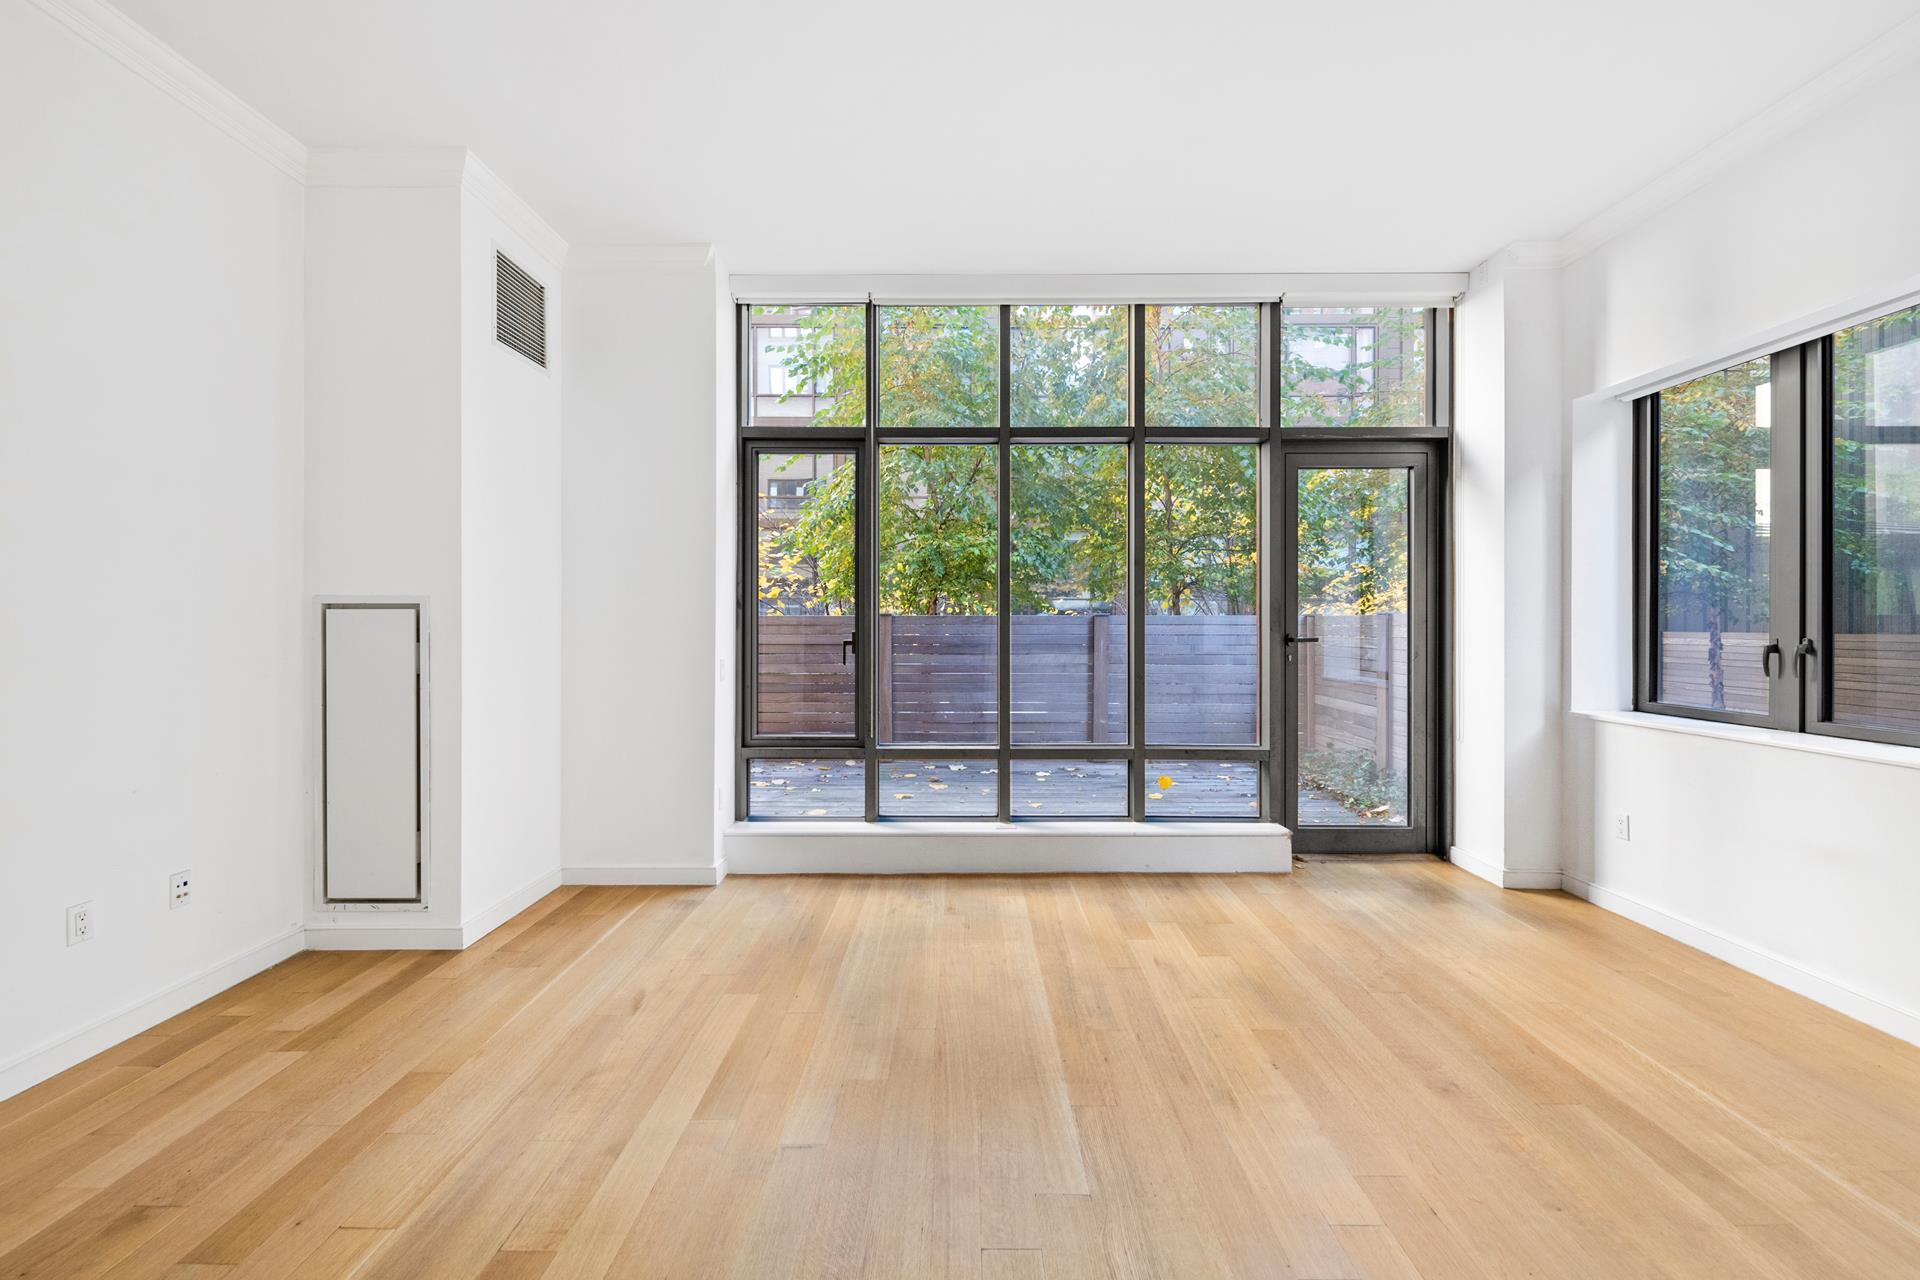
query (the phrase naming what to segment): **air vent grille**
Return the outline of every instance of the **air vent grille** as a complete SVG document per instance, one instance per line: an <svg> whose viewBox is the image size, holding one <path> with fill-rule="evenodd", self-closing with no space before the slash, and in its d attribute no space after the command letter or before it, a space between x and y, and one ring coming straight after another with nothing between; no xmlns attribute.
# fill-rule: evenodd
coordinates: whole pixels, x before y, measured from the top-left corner
<svg viewBox="0 0 1920 1280"><path fill-rule="evenodd" d="M523 270L503 253L497 253L496 331L498 340L543 368L547 365L544 286Z"/></svg>

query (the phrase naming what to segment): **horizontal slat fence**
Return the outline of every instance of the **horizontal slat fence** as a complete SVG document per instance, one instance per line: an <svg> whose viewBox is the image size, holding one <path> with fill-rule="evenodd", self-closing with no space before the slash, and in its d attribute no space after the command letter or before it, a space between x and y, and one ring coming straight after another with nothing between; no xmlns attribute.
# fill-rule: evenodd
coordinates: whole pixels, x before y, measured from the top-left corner
<svg viewBox="0 0 1920 1280"><path fill-rule="evenodd" d="M1300 744L1303 749L1328 748L1364 754L1385 770L1405 771L1408 763L1408 652L1405 614L1386 612L1362 615L1303 615L1300 634L1319 641L1302 647L1299 659Z"/></svg>
<svg viewBox="0 0 1920 1280"><path fill-rule="evenodd" d="M878 636L879 670L875 697L880 742L902 744L990 744L997 739L997 626L994 617L880 615ZM1126 618L1106 615L1021 615L1010 621L1012 734L1015 743L1124 743L1127 737L1128 645ZM1258 736L1259 632L1254 616L1149 617L1147 701L1150 740L1166 743L1252 744ZM842 662L841 642L852 634L845 618L765 616L759 618L757 730L763 735L852 733L854 665Z"/></svg>

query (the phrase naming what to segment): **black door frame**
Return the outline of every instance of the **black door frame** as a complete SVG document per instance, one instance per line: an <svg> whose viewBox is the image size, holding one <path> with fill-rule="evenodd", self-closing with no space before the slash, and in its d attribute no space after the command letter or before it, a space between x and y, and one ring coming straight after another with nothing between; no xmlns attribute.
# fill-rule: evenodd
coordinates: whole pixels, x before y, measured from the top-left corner
<svg viewBox="0 0 1920 1280"><path fill-rule="evenodd" d="M1408 688L1408 824L1403 827L1346 827L1304 826L1299 822L1297 777L1299 764L1296 646L1283 641L1298 625L1297 544L1291 537L1283 544L1297 553L1276 565L1278 593L1273 617L1277 703L1273 752L1275 812L1293 834L1297 853L1442 854L1446 838L1443 657L1446 607L1446 448L1443 439L1419 439L1334 441L1319 439L1282 449L1277 477L1281 529L1297 529L1299 472L1333 468L1403 468L1410 472Z"/></svg>

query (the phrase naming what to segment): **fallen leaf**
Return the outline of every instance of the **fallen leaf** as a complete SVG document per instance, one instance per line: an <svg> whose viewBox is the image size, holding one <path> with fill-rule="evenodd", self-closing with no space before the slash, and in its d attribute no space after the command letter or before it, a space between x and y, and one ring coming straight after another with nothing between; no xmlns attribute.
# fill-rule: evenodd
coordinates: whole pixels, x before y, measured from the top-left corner
<svg viewBox="0 0 1920 1280"><path fill-rule="evenodd" d="M1164 791L1174 785L1174 781L1170 776L1162 775L1156 779L1156 785Z"/></svg>

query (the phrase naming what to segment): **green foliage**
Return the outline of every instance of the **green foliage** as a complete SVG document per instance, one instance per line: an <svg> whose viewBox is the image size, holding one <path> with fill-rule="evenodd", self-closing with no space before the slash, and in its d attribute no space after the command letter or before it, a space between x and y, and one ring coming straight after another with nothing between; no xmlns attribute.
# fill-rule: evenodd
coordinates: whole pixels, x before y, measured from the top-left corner
<svg viewBox="0 0 1920 1280"><path fill-rule="evenodd" d="M787 521L761 519L757 534L758 548L757 598L761 615L851 614L854 596L855 574L855 468L853 454L835 454L838 463L826 476L807 482L799 515ZM788 470L807 454L795 454L776 464L776 472Z"/></svg>
<svg viewBox="0 0 1920 1280"><path fill-rule="evenodd" d="M987 306L895 306L878 308L879 421L889 427L994 426L998 419L999 308Z"/></svg>
<svg viewBox="0 0 1920 1280"><path fill-rule="evenodd" d="M1303 614L1365 614L1407 611L1409 533L1406 473L1400 469L1347 467L1301 470L1297 499L1298 595Z"/></svg>
<svg viewBox="0 0 1920 1280"><path fill-rule="evenodd" d="M997 445L884 445L880 451L879 490L879 591L881 612L918 615L991 614L997 612Z"/></svg>
<svg viewBox="0 0 1920 1280"><path fill-rule="evenodd" d="M879 488L879 610L890 613L990 613L997 602L993 446L913 446L883 448ZM1155 445L1148 449L1145 520L1149 608L1166 614L1251 613L1256 609L1259 519L1257 450L1251 445ZM1015 612L1052 612L1063 598L1124 604L1126 573L1126 457L1120 446L1017 446L1009 457L1013 500L1010 595ZM1300 495L1301 595L1321 612L1405 609L1404 484L1381 485L1378 471L1305 472ZM997 420L997 309L990 307L887 307L879 310L881 421L891 426L989 425ZM1126 423L1128 309L1123 307L1023 306L1015 309L1010 356L1015 424L1115 426ZM1155 425L1200 427L1257 423L1258 310L1252 307L1148 306L1148 412ZM799 600L851 601L854 588L854 468L845 465L810 486L794 520L763 535L762 603L799 610ZM819 307L796 313L800 334L784 357L798 380L834 393L814 420L820 425L857 426L863 423L866 349L863 308ZM1289 377L1318 376L1302 364Z"/></svg>
<svg viewBox="0 0 1920 1280"><path fill-rule="evenodd" d="M816 387L821 395L833 398L814 413L813 425L828 427L856 427L865 425L866 389L865 352L865 308L855 305L796 308L755 306L756 316L780 316L799 328L799 337L790 344L772 348L781 355L797 387ZM795 398L791 391L783 400Z"/></svg>
<svg viewBox="0 0 1920 1280"><path fill-rule="evenodd" d="M1425 421L1425 310L1421 308L1356 308L1352 317L1373 327L1371 358L1360 348L1354 324L1285 319L1282 324L1280 374L1286 427L1381 427L1418 425ZM1337 351L1345 354L1341 360L1320 364L1315 357Z"/></svg>
<svg viewBox="0 0 1920 1280"><path fill-rule="evenodd" d="M1127 420L1128 372L1128 309L1123 306L1021 306L1012 308L1010 364L1011 380L1011 420L1014 427L1041 426L1125 427Z"/></svg>
<svg viewBox="0 0 1920 1280"><path fill-rule="evenodd" d="M1257 426L1260 420L1258 401L1259 309L1251 306L1151 306L1145 306L1146 361L1146 422L1158 427Z"/></svg>
<svg viewBox="0 0 1920 1280"><path fill-rule="evenodd" d="M1147 449L1145 529L1148 609L1165 614L1251 614L1256 607L1258 531L1258 457L1253 445L1154 445Z"/></svg>
<svg viewBox="0 0 1920 1280"><path fill-rule="evenodd" d="M1010 523L1011 600L1013 613L1032 614L1080 611L1059 605L1061 600L1085 598L1095 612L1124 612L1127 450L1121 444L1100 445L1013 445L1010 457L1011 518Z"/></svg>
<svg viewBox="0 0 1920 1280"><path fill-rule="evenodd" d="M1758 522L1755 473L1770 468L1770 427L1762 421L1757 407L1770 389L1770 363L1765 357L1668 389L1659 395L1659 585L1661 626L1668 629L1703 626L1706 632L1710 707L1725 708L1723 634L1730 624L1761 630L1768 625L1769 607L1763 534Z"/></svg>

